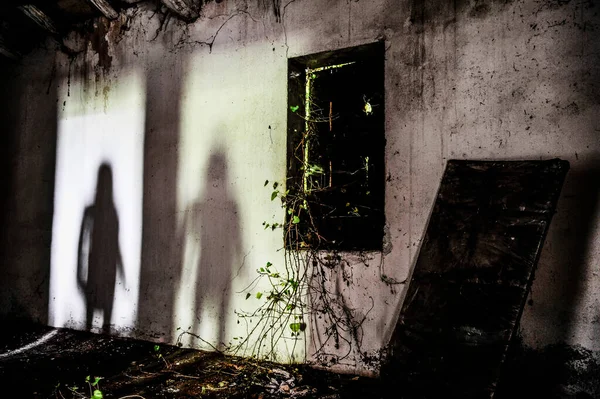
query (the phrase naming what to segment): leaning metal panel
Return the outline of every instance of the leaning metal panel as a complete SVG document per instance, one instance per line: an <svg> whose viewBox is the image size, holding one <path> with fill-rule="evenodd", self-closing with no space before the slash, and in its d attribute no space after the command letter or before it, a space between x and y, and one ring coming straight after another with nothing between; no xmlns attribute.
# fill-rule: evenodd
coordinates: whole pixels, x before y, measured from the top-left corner
<svg viewBox="0 0 600 399"><path fill-rule="evenodd" d="M538 161L457 161L448 161L424 240L390 346L389 367L385 371L398 385L397 389L405 397L434 398L489 398L493 396L505 353L518 325L535 269L569 164L560 160Z"/></svg>

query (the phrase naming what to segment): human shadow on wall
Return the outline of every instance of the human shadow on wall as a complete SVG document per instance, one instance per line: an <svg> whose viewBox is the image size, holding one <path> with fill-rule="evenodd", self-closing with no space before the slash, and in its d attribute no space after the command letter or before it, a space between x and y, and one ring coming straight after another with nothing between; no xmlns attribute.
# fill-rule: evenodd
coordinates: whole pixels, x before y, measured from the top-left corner
<svg viewBox="0 0 600 399"><path fill-rule="evenodd" d="M102 333L110 334L110 325L114 301L115 285L118 273L123 282L125 278L119 243L119 222L113 198L113 184L112 171L109 165L103 163L99 169L94 203L86 208L83 215L78 246L77 277L78 286L84 296L86 309L86 329L91 331L93 324L94 312L98 310L103 312L103 322Z"/></svg>
<svg viewBox="0 0 600 399"><path fill-rule="evenodd" d="M237 203L228 189L229 184L226 158L224 154L219 151L210 156L207 172L204 181L204 189L201 197L187 214L184 224L187 234L200 239L198 267L195 272L196 289L195 294L193 333L198 334L202 324L207 323L211 320L218 320L216 342L217 348L223 343L226 324L226 315L229 308L230 289L233 262L242 254L242 247Z"/></svg>

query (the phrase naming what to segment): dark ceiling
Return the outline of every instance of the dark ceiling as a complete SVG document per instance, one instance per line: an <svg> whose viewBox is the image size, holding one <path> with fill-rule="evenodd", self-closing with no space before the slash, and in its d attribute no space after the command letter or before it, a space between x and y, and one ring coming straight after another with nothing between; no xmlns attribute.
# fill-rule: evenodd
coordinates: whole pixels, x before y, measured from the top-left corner
<svg viewBox="0 0 600 399"><path fill-rule="evenodd" d="M198 17L198 10L206 0L0 0L0 56L4 61L8 59L17 60L50 35L57 38L76 26L96 17L103 16L110 19L114 19L118 17L120 11L139 2L152 3L174 13L184 20L193 20Z"/></svg>

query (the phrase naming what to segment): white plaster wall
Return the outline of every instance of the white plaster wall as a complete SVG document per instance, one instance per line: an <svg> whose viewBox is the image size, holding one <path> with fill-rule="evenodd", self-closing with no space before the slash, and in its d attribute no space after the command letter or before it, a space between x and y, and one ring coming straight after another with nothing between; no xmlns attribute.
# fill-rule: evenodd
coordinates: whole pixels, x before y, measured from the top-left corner
<svg viewBox="0 0 600 399"><path fill-rule="evenodd" d="M95 203L98 186L98 171L102 164L108 165L112 173L113 200L119 222L118 231L118 247L124 270L124 276L117 275L111 323L117 329L126 330L134 326L136 321L135 316L139 294L139 276L142 220L141 209L142 191L144 96L142 81L135 70L123 70L101 97L93 85L75 78L58 93L63 105L58 111L57 153L51 259L49 316L49 324L53 326L86 329L86 307L84 291L77 283L78 256L85 265L88 248L79 249L80 235L86 236L86 229L82 224L84 210ZM100 312L95 312L93 324L94 332L101 328L105 316ZM84 266L83 275L88 276Z"/></svg>
<svg viewBox="0 0 600 399"><path fill-rule="evenodd" d="M99 75L80 72L70 77L73 82L88 81L110 89L107 97L100 91L77 98L59 91L59 102L80 102L83 134L93 136L108 128L129 146L128 168L124 162L120 210L131 236L126 246L132 259L144 242L135 204L142 204L138 190L125 190L139 175L139 153L159 165L164 151L177 156L176 190L175 209L153 217L176 220L177 250L182 254L174 282L155 278L139 289L139 302L154 298L157 316L172 303L172 321L161 324L134 322L135 315L118 326L136 328L135 335L174 342L181 331L190 328L206 342L185 335L183 344L206 348L231 341L247 332L233 310L251 310L259 304L256 298L247 299L242 291L256 275L255 270L269 261L278 267L283 261L281 237L263 229L262 221L283 220L283 212L263 186L263 181L285 180L286 128L286 58L383 40L386 45L386 232L384 253L347 254L345 269L331 271L331 289L337 288L357 318L365 318L357 342L328 350L342 360L332 369L368 374L376 373L379 350L386 344L396 323L406 284L385 284L383 275L400 282L409 278L447 159L542 159L559 157L570 161L572 167L540 261L530 303L524 313L520 330L526 344L539 347L561 341L599 350L600 279L597 268L600 252L598 202L600 99L597 94L600 74L597 6L591 3L522 0L473 2L304 0L283 1L281 22L267 9L252 2L227 0L206 5L201 18L190 26L172 19L161 26L158 15L148 10L126 11L120 20L111 22L106 36L113 65ZM181 68L181 97L176 111L179 122L163 134L175 137L176 149L144 148L141 140L126 141L132 130L144 132L138 107L127 104L128 93L136 93L135 105L145 97L144 76L162 76L156 93L169 93L169 75ZM57 164L55 234L65 217L58 213L68 192L79 209L89 198L90 180L72 191L65 166L81 156L92 164L103 154L101 148L73 147L61 141L70 123L59 122L59 148ZM198 266L204 253L219 253L217 244L203 244L199 237L207 226L236 225L240 235L220 231L218 241L235 251L213 275L227 283L222 291L211 289L211 297L198 299ZM294 360L311 359L311 352L323 342L323 326L313 320L306 341L297 345ZM199 204L210 198L231 199L238 211L235 221L218 210L207 215ZM212 154L221 154L226 164L226 177L207 186ZM53 254L64 250L73 256L72 232L53 239ZM60 55L56 62L61 88L69 79L69 59ZM89 51L75 59L92 72L101 58ZM169 243L160 241L146 253L158 259ZM199 221L200 230L186 229L186 217ZM293 360L289 348L281 347L279 360ZM344 273L353 282L348 288L339 284ZM226 299L228 311L221 314L219 302ZM42 78L31 80L31 87L42 87ZM127 277L137 275L131 259ZM128 115L118 127L113 116ZM52 285L59 266L52 265ZM199 312L206 316L201 322L194 322ZM127 19L128 30L118 32ZM123 301L137 301L133 293ZM93 180L91 165L86 176Z"/></svg>

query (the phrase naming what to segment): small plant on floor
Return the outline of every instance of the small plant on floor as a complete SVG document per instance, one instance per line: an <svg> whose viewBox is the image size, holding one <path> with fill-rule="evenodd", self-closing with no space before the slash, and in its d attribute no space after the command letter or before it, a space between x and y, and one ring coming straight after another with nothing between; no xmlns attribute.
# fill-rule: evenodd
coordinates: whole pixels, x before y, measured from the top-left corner
<svg viewBox="0 0 600 399"><path fill-rule="evenodd" d="M87 381L89 387L91 396L90 399L103 399L103 394L101 390L99 388L99 381L103 378L101 377L94 377L94 381L92 383L89 376L86 377L86 383Z"/></svg>
<svg viewBox="0 0 600 399"><path fill-rule="evenodd" d="M171 364L166 360L160 351L161 351L161 349L159 345L154 345L154 351L156 355L157 358L162 360L165 364L166 368L169 369L171 368Z"/></svg>
<svg viewBox="0 0 600 399"><path fill-rule="evenodd" d="M88 375L85 380L88 385L90 394L89 399L103 399L104 397L102 392L99 386L99 381L104 377L94 377L94 380L92 381L91 377ZM79 389L75 386L73 387L69 387L72 393L78 397L83 398L87 396L77 391Z"/></svg>

